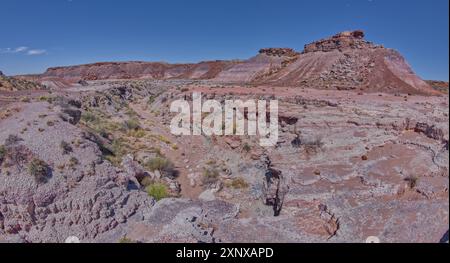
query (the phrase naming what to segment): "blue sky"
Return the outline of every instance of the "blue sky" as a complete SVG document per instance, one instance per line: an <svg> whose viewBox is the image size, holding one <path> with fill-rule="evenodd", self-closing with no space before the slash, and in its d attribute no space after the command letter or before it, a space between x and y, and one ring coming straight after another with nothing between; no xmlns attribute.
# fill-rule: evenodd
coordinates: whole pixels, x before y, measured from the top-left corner
<svg viewBox="0 0 450 263"><path fill-rule="evenodd" d="M52 66L69 65L103 61L119 61L132 60L182 62L196 62L200 60L246 58L254 56L261 47L290 47L301 51L304 45L312 41L329 36L341 31L356 29L364 29L368 40L399 50L420 76L426 79L448 80L449 64L449 0L323 0L313 1L289 0L221 0L167 0L161 1L123 0L0 0L1 11L0 20L0 70L7 74L39 73Z"/></svg>

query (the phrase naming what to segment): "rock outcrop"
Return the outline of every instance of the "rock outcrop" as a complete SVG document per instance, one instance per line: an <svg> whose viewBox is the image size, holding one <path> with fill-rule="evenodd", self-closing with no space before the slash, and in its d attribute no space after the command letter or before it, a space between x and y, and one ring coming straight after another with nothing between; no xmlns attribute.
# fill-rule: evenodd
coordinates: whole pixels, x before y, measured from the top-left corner
<svg viewBox="0 0 450 263"><path fill-rule="evenodd" d="M294 50L290 48L264 48L266 49L262 49L258 52L261 54L265 54L271 56L277 56L281 57L282 56L293 57L298 55L299 53Z"/></svg>
<svg viewBox="0 0 450 263"><path fill-rule="evenodd" d="M364 38L365 35L363 31L358 30L356 31L348 31L340 33L335 35L330 38L328 38L314 42L305 46L303 53L318 52L318 51L325 52L329 52L337 49L342 50L350 48L355 49L371 48L375 48L379 47L370 42L365 41Z"/></svg>

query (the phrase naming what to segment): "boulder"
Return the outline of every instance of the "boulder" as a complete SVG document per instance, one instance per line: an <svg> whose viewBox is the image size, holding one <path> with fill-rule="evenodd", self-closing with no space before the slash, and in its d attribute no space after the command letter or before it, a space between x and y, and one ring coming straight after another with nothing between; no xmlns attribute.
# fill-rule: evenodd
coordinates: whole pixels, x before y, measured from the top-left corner
<svg viewBox="0 0 450 263"><path fill-rule="evenodd" d="M134 178L138 181L142 181L145 177L149 175L140 164L136 162L131 154L127 154L122 160L121 165L125 172L129 177Z"/></svg>

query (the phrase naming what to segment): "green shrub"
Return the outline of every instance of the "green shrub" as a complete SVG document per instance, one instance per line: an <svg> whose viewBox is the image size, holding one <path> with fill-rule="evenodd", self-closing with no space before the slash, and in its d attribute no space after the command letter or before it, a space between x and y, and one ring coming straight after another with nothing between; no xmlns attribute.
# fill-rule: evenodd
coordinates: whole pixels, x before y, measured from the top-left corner
<svg viewBox="0 0 450 263"><path fill-rule="evenodd" d="M157 171L161 171L162 175L170 177L174 175L175 171L173 163L169 160L165 158L161 157L156 157L152 159L151 159L144 164L145 168L152 172Z"/></svg>
<svg viewBox="0 0 450 263"><path fill-rule="evenodd" d="M124 127L128 130L136 130L140 129L140 122L136 119L131 119L124 122Z"/></svg>
<svg viewBox="0 0 450 263"><path fill-rule="evenodd" d="M147 192L149 196L153 197L156 201L166 198L169 196L168 190L166 185L159 183L155 183L146 187L146 192Z"/></svg>
<svg viewBox="0 0 450 263"><path fill-rule="evenodd" d="M29 163L28 168L28 170L30 174L34 177L36 182L39 183L46 183L51 170L47 163L39 159L35 158Z"/></svg>

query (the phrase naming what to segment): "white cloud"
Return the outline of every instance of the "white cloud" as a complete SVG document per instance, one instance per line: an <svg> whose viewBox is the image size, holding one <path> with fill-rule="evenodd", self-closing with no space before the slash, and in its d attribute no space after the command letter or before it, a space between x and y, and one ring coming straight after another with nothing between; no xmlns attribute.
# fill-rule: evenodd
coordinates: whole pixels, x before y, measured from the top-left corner
<svg viewBox="0 0 450 263"><path fill-rule="evenodd" d="M28 50L28 47L22 46L21 47L17 47L14 51L16 51L14 53L24 52L24 51Z"/></svg>
<svg viewBox="0 0 450 263"><path fill-rule="evenodd" d="M27 55L42 55L47 53L47 51L43 49L31 49L33 50L28 50L27 53Z"/></svg>
<svg viewBox="0 0 450 263"><path fill-rule="evenodd" d="M30 48L23 46L19 46L21 47L11 48L4 48L0 49L0 54L12 54L21 53L26 51Z"/></svg>
<svg viewBox="0 0 450 263"><path fill-rule="evenodd" d="M12 48L0 48L0 54L17 54L36 55L42 55L47 53L48 52L44 49L30 49L29 47L23 46L18 46L20 47Z"/></svg>

